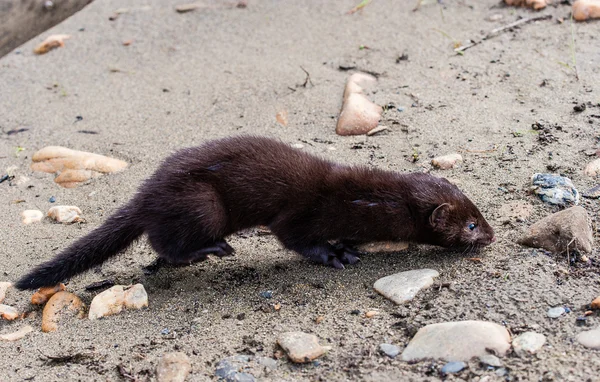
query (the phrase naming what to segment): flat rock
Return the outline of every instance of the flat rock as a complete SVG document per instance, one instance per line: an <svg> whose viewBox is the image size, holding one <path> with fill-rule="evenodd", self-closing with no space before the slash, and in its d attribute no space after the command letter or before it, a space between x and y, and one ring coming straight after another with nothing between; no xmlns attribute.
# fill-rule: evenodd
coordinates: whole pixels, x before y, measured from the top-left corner
<svg viewBox="0 0 600 382"><path fill-rule="evenodd" d="M285 332L280 335L277 340L278 344L282 347L292 361L296 363L307 363L325 354L329 348L320 345L316 336L311 334L300 332Z"/></svg>
<svg viewBox="0 0 600 382"><path fill-rule="evenodd" d="M17 310L13 307L8 305L2 304L0 304L0 315L3 319L11 321L19 317L19 314Z"/></svg>
<svg viewBox="0 0 600 382"><path fill-rule="evenodd" d="M85 315L85 306L79 297L67 291L60 291L52 296L44 307L42 317L42 332L52 332L57 330L59 323L65 324L68 319L72 317L83 318Z"/></svg>
<svg viewBox="0 0 600 382"><path fill-rule="evenodd" d="M25 336L33 331L33 327L29 325L27 325L15 332L0 335L0 341L7 341L11 342L19 340L25 337Z"/></svg>
<svg viewBox="0 0 600 382"><path fill-rule="evenodd" d="M41 221L45 215L41 212L43 211L35 210L26 210L21 213L21 215L23 224L29 224Z"/></svg>
<svg viewBox="0 0 600 382"><path fill-rule="evenodd" d="M70 224L78 222L82 222L85 220L81 217L82 211L76 206L55 206L48 209L47 216L57 222L65 224Z"/></svg>
<svg viewBox="0 0 600 382"><path fill-rule="evenodd" d="M400 352L400 348L398 346L390 344L382 343L384 344L380 344L379 349L381 353L385 354L391 358L395 358Z"/></svg>
<svg viewBox="0 0 600 382"><path fill-rule="evenodd" d="M431 164L436 168L444 170L450 169L454 167L458 162L462 162L463 160L462 156L458 153L455 153L436 157L432 159Z"/></svg>
<svg viewBox="0 0 600 382"><path fill-rule="evenodd" d="M125 290L123 285L116 285L102 292L95 296L91 303L88 316L90 320L94 320L103 317L120 313L124 308L135 309L140 309L148 306L148 296L142 284L137 284Z"/></svg>
<svg viewBox="0 0 600 382"><path fill-rule="evenodd" d="M567 251L577 251L587 253L592 252L593 242L593 238L591 226L589 222L589 217L585 209L579 206L574 206L546 217L532 225L526 234L518 240L519 244L531 247L539 248L543 248L554 253L563 253Z"/></svg>
<svg viewBox="0 0 600 382"><path fill-rule="evenodd" d="M578 342L582 345L587 348L596 349L600 349L600 328L596 328L596 329L588 331L584 331L578 334L576 338Z"/></svg>
<svg viewBox="0 0 600 382"><path fill-rule="evenodd" d="M578 21L584 21L590 19L595 19L600 18L600 3L596 0L578 0L572 4L572 10L573 18Z"/></svg>
<svg viewBox="0 0 600 382"><path fill-rule="evenodd" d="M441 370L442 374L452 374L457 373L461 371L467 366L465 362L457 361L452 361L454 362L449 362L444 365Z"/></svg>
<svg viewBox="0 0 600 382"><path fill-rule="evenodd" d="M535 194L539 196L541 200L547 203L562 206L570 206L579 204L579 193L569 178L560 176L558 175L537 173L532 176L531 181L532 182L531 191Z"/></svg>
<svg viewBox="0 0 600 382"><path fill-rule="evenodd" d="M549 309L548 308L547 315L550 318L557 318L564 314L566 311L564 307L554 307Z"/></svg>
<svg viewBox="0 0 600 382"><path fill-rule="evenodd" d="M0 282L0 303L2 303L5 298L7 290L12 286L12 283L10 282Z"/></svg>
<svg viewBox="0 0 600 382"><path fill-rule="evenodd" d="M596 199L600 198L600 184L597 185L589 189L582 193L582 196L586 198L592 199Z"/></svg>
<svg viewBox="0 0 600 382"><path fill-rule="evenodd" d="M402 272L381 278L375 282L374 287L376 291L397 304L402 304L413 299L419 291L432 285L434 278L440 276L436 270L428 269L420 269Z"/></svg>
<svg viewBox="0 0 600 382"><path fill-rule="evenodd" d="M479 357L479 360L482 364L494 367L501 367L503 364L501 360L497 357L491 354L486 354Z"/></svg>
<svg viewBox="0 0 600 382"><path fill-rule="evenodd" d="M156 377L158 382L184 382L191 370L191 364L189 358L185 353L179 352L173 352L171 353L167 353L162 356L157 367Z"/></svg>
<svg viewBox="0 0 600 382"><path fill-rule="evenodd" d="M121 160L116 159L97 154L87 152L72 150L64 147L56 146L48 146L38 151L33 155L31 169L37 171L60 174L53 180L58 184L66 188L72 188L78 186L80 183L99 176L103 174L111 173L119 171L127 167L127 163Z"/></svg>
<svg viewBox="0 0 600 382"><path fill-rule="evenodd" d="M502 223L508 223L512 221L524 221L528 219L533 211L533 206L525 201L512 201L502 205L500 208L498 213L499 215L498 221Z"/></svg>
<svg viewBox="0 0 600 382"><path fill-rule="evenodd" d="M402 360L407 361L416 361L427 358L441 359L448 361L468 361L474 357L480 357L489 353L487 349L489 349L499 356L504 356L510 348L510 335L505 328L495 323L482 321L461 321L457 322L449 322L427 325L419 330L402 353Z"/></svg>
<svg viewBox="0 0 600 382"><path fill-rule="evenodd" d="M542 348L546 341L546 337L542 334L534 332L526 332L521 334L514 339L512 343L513 349L518 356L522 357L527 354L535 354L538 350Z"/></svg>

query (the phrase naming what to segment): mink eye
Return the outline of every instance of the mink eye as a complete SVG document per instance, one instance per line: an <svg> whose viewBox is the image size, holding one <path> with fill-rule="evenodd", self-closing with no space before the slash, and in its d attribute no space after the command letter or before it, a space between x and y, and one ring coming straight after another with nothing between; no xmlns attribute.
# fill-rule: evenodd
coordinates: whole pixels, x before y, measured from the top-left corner
<svg viewBox="0 0 600 382"><path fill-rule="evenodd" d="M477 226L478 225L474 223L470 223L468 226L469 230L474 230Z"/></svg>

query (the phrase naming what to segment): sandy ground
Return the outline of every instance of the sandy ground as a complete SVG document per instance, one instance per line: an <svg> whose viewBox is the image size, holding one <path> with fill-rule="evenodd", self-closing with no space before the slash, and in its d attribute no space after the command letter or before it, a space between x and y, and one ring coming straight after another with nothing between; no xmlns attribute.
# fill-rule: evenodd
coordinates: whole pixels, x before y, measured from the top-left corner
<svg viewBox="0 0 600 382"><path fill-rule="evenodd" d="M121 364L140 380L155 379L155 365L162 354L178 349L189 355L194 369L188 380L212 380L217 361L234 354L274 355L276 334L297 329L315 334L333 349L317 363L299 366L280 359L277 371L255 376L271 381L438 380L441 362L423 362L412 365L377 354L379 343L407 344L416 329L426 324L454 320L487 320L506 325L515 334L532 328L548 337L540 354L523 359L510 355L503 360L512 380L600 380L600 357L575 342L575 334L598 325L599 318L593 314L582 328L574 320L600 291L598 259L593 253L591 265L569 265L566 258L547 255L513 244L520 229L556 210L526 193L531 174L551 170L570 176L581 192L596 183L581 173L590 151L598 147L600 60L597 22L569 25L569 5L555 5L539 13L504 7L493 0L432 2L412 13L413 1L376 0L354 15L344 14L360 1L252 1L246 9L220 7L183 14L175 13L173 0L98 0L83 11L0 60L0 174L15 165L15 181L0 183L0 281L14 280L99 224L129 197L165 156L180 148L220 137L244 133L261 134L304 145L304 150L344 163L357 163L401 171L423 171L432 156L460 151L466 160L459 168L435 174L451 177L473 199L497 231L498 242L482 251L480 264L438 248L415 245L403 253L366 255L361 264L339 271L316 265L281 247L275 239L252 230L230 238L238 256L145 276L140 269L155 257L145 239L100 268L73 279L67 287L89 303L95 293L85 292L85 285L107 278L122 284L141 281L149 292L150 308L95 321L81 320L51 335L39 332L40 313L26 319L37 331L17 343L0 343L0 381L122 380L116 366ZM113 156L130 162L128 170L94 180L76 189L63 189L53 183L51 175L30 172L31 154L49 144ZM391 129L380 136L339 137L334 131L347 73L340 66L379 74L379 82L369 97L381 106L393 103L380 122ZM440 282L401 308L373 292L373 281L390 273L426 267L440 271ZM48 210L53 195L57 204L78 205L83 211L88 224L65 226L48 222L23 227L19 214L26 209ZM456 56L452 48L520 18L548 14L554 18L507 31ZM535 209L529 221L505 226L497 223L498 208L511 200L524 200ZM33 46L51 33L72 34L65 47L39 57L32 53ZM468 370L448 380L504 379L472 362ZM544 145L530 125L544 119L557 140ZM30 294L12 290L4 302L27 310ZM574 311L554 321L546 317L548 307L566 305ZM599 202L585 199L581 202L595 221ZM0 333L14 331L24 323L0 321ZM49 362L47 357L80 354L89 355L64 362ZM371 319L349 313L376 309L381 314ZM288 126L278 124L274 115L284 109L288 114ZM573 113L574 103L592 102L583 113ZM129 8L114 21L108 21L116 8ZM259 293L273 290L273 299L265 300ZM488 21L491 15L502 15L499 21ZM579 76L573 70L573 50ZM16 186L22 175L30 179ZM395 61L404 52L408 60ZM420 160L410 161L415 150ZM281 303L279 312L270 306Z"/></svg>

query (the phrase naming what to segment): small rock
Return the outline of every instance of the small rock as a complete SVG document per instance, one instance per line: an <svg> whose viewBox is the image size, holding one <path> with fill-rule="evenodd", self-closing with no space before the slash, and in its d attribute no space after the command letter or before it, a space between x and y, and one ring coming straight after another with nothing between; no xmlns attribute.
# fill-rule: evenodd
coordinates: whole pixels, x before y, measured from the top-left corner
<svg viewBox="0 0 600 382"><path fill-rule="evenodd" d="M574 19L578 21L584 21L590 19L595 19L600 18L600 2L593 0L578 0L573 3L572 8L572 14Z"/></svg>
<svg viewBox="0 0 600 382"><path fill-rule="evenodd" d="M56 34L48 37L41 43L34 48L33 52L36 54L41 55L46 53L56 48L60 47L64 47L64 40L68 39L72 36L65 34Z"/></svg>
<svg viewBox="0 0 600 382"><path fill-rule="evenodd" d="M539 196L544 202L556 205L565 206L575 205L579 204L579 193L569 178L551 174L545 174L537 173L533 175L531 180L532 184L531 191Z"/></svg>
<svg viewBox="0 0 600 382"><path fill-rule="evenodd" d="M504 16L501 14L493 14L488 17L488 20L493 22L502 20Z"/></svg>
<svg viewBox="0 0 600 382"><path fill-rule="evenodd" d="M598 297L596 297L591 303L591 308L595 310L596 310L600 309L600 296ZM0 303L1 301L3 299L0 299Z"/></svg>
<svg viewBox="0 0 600 382"><path fill-rule="evenodd" d="M274 359L269 357L264 357L256 356L255 359L257 363L268 368L272 370L276 370L278 366L277 360Z"/></svg>
<svg viewBox="0 0 600 382"><path fill-rule="evenodd" d="M479 357L481 364L490 366L495 367L501 367L503 364L501 360L497 357L491 354L486 354Z"/></svg>
<svg viewBox="0 0 600 382"><path fill-rule="evenodd" d="M60 291L52 296L44 307L42 317L42 332L52 332L57 330L59 322L70 316L75 316L82 319L85 315L85 306L79 297L67 291Z"/></svg>
<svg viewBox="0 0 600 382"><path fill-rule="evenodd" d="M591 162L586 166L584 170L584 174L590 177L595 177L600 174L600 158Z"/></svg>
<svg viewBox="0 0 600 382"><path fill-rule="evenodd" d="M278 344L282 347L292 361L296 363L307 363L325 354L329 347L323 347L318 342L318 338L314 335L301 332L287 332L280 335L277 340Z"/></svg>
<svg viewBox="0 0 600 382"><path fill-rule="evenodd" d="M48 146L34 153L32 158L33 162L30 168L34 171L40 171L50 173L61 173L53 180L58 184L66 188L72 188L78 186L80 183L107 173L111 173L119 171L127 167L127 163L123 161L116 159L92 153L73 150L64 147L56 146Z"/></svg>
<svg viewBox="0 0 600 382"><path fill-rule="evenodd" d="M526 332L521 334L514 339L512 343L513 348L516 354L520 357L522 357L526 354L535 354L543 346L546 341L545 335L539 333L533 332Z"/></svg>
<svg viewBox="0 0 600 382"><path fill-rule="evenodd" d="M8 305L2 304L0 304L0 315L3 319L11 321L19 317L19 315L18 311L14 308Z"/></svg>
<svg viewBox="0 0 600 382"><path fill-rule="evenodd" d="M174 6L175 10L179 13L186 13L195 10L199 8L205 8L208 6L200 3L189 3L187 4L181 4Z"/></svg>
<svg viewBox="0 0 600 382"><path fill-rule="evenodd" d="M507 5L512 6L521 6L534 9L535 10L539 10L545 8L550 1L551 0L504 0Z"/></svg>
<svg viewBox="0 0 600 382"><path fill-rule="evenodd" d="M445 170L453 168L458 162L462 162L463 160L462 156L457 153L453 153L455 154L450 154L442 156L437 157L431 160L431 164L435 167L439 169Z"/></svg>
<svg viewBox="0 0 600 382"><path fill-rule="evenodd" d="M43 211L35 210L26 210L21 213L22 218L22 222L25 224L30 224L36 222L38 222L42 220L44 216L42 212Z"/></svg>
<svg viewBox="0 0 600 382"><path fill-rule="evenodd" d="M50 202L48 203L55 203L56 201L56 200L55 196L51 196L48 201Z"/></svg>
<svg viewBox="0 0 600 382"><path fill-rule="evenodd" d="M390 358L394 358L400 353L400 349L397 345L387 344L383 343L385 344L380 344L379 349L380 352L390 357Z"/></svg>
<svg viewBox="0 0 600 382"><path fill-rule="evenodd" d="M476 321L461 321L457 322L448 322L428 325L420 329L402 353L402 360L410 362L427 358L442 359L448 361L467 361L474 357L478 357L488 354L488 349L499 356L504 356L510 348L510 335L505 328L492 322Z"/></svg>
<svg viewBox="0 0 600 382"><path fill-rule="evenodd" d="M142 284L137 284L124 291L123 285L116 285L102 292L95 296L90 306L88 318L92 320L111 315L117 314L121 312L123 308L138 309L148 306L148 296Z"/></svg>
<svg viewBox="0 0 600 382"><path fill-rule="evenodd" d="M250 366L249 364L253 357L244 355L231 356L220 361L217 365L215 373L219 378L227 382L254 382L255 380L254 375L240 371ZM261 358L268 359L264 357L256 357ZM272 362L270 365L273 366ZM276 360L275 363L276 368Z"/></svg>
<svg viewBox="0 0 600 382"><path fill-rule="evenodd" d="M27 325L15 332L0 335L0 341L10 341L8 342L16 341L24 337L33 331L33 327L29 326L31 325Z"/></svg>
<svg viewBox="0 0 600 382"><path fill-rule="evenodd" d="M362 73L354 73L348 80L344 92L342 109L338 121L336 128L336 133L340 135L358 135L365 134L377 127L383 110L380 106L373 103L367 99L363 93L363 87L370 85L376 82L376 77Z"/></svg>
<svg viewBox="0 0 600 382"><path fill-rule="evenodd" d="M85 220L79 215L83 213L78 207L74 206L55 206L50 208L47 214L47 216L56 221L60 223L67 224L78 222L82 222Z"/></svg>
<svg viewBox="0 0 600 382"><path fill-rule="evenodd" d="M0 303L2 303L5 298L7 290L12 286L12 283L10 282L0 282Z"/></svg>
<svg viewBox="0 0 600 382"><path fill-rule="evenodd" d="M368 311L365 313L365 317L367 318L371 318L379 314L379 312L375 311Z"/></svg>
<svg viewBox="0 0 600 382"><path fill-rule="evenodd" d="M458 362L454 361L456 362L449 362L444 365L440 371L444 374L452 374L457 373L461 371L466 367L466 363L464 362Z"/></svg>
<svg viewBox="0 0 600 382"><path fill-rule="evenodd" d="M550 318L557 318L566 313L566 311L564 307L554 307L549 309L548 308L547 315Z"/></svg>
<svg viewBox="0 0 600 382"><path fill-rule="evenodd" d="M584 103L580 103L582 104L578 104L573 107L574 112L582 112L586 110L586 104Z"/></svg>
<svg viewBox="0 0 600 382"><path fill-rule="evenodd" d="M500 368L498 369L497 369L495 374L500 377L503 377L507 375L508 374L508 370L505 368Z"/></svg>
<svg viewBox="0 0 600 382"><path fill-rule="evenodd" d="M585 198L594 199L600 198L600 184L597 185L587 190L581 195L585 197Z"/></svg>
<svg viewBox="0 0 600 382"><path fill-rule="evenodd" d="M592 252L593 242L593 237L588 215L585 209L579 206L574 206L546 217L532 225L526 234L518 240L518 244L536 248L542 248L555 253L563 253L567 251L577 251L587 253Z"/></svg>
<svg viewBox="0 0 600 382"><path fill-rule="evenodd" d="M171 353L167 353L162 356L158 364L156 375L158 382L184 382L191 370L191 364L187 354L180 352L173 352Z"/></svg>
<svg viewBox="0 0 600 382"><path fill-rule="evenodd" d="M32 297L30 302L34 305L42 305L46 303L53 295L61 291L67 290L64 284L61 283L52 287L41 287Z"/></svg>
<svg viewBox="0 0 600 382"><path fill-rule="evenodd" d="M266 299L271 299L273 296L273 292L269 290L258 293L260 296Z"/></svg>
<svg viewBox="0 0 600 382"><path fill-rule="evenodd" d="M287 126L288 122L288 114L286 110L282 110L276 114L276 121L283 126Z"/></svg>
<svg viewBox="0 0 600 382"><path fill-rule="evenodd" d="M578 334L576 338L578 342L582 345L587 348L596 349L600 349L600 328L596 328L596 329L588 331L584 331Z"/></svg>
<svg viewBox="0 0 600 382"><path fill-rule="evenodd" d="M499 218L498 220L502 223L507 223L513 221L524 221L528 219L533 211L533 206L525 201L513 201L506 204L502 205L499 211Z"/></svg>
<svg viewBox="0 0 600 382"><path fill-rule="evenodd" d="M372 242L365 244L360 245L356 248L360 251L377 253L384 252L397 252L405 250L409 248L409 243L405 242Z"/></svg>
<svg viewBox="0 0 600 382"><path fill-rule="evenodd" d="M413 299L418 292L423 289L428 287L433 284L433 278L440 276L437 271L430 269L421 269L402 272L381 278L375 282L374 287L376 291L397 304L402 304Z"/></svg>

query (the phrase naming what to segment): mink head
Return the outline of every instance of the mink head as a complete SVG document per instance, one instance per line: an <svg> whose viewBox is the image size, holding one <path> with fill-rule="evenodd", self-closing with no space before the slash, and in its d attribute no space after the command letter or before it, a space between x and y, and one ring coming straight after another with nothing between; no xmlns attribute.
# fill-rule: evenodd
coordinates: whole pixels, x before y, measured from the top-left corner
<svg viewBox="0 0 600 382"><path fill-rule="evenodd" d="M474 204L454 185L442 178L434 178L435 187L429 188L436 191L427 195L422 195L421 200L428 205L428 219L426 223L430 231L431 242L444 247L465 248L478 248L486 246L495 241L494 231Z"/></svg>

